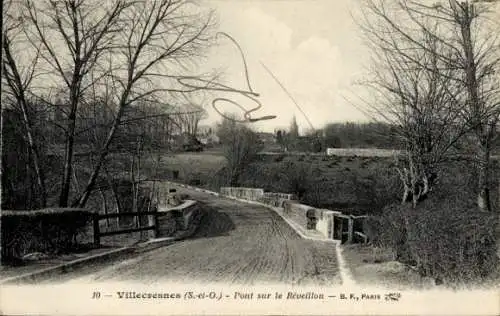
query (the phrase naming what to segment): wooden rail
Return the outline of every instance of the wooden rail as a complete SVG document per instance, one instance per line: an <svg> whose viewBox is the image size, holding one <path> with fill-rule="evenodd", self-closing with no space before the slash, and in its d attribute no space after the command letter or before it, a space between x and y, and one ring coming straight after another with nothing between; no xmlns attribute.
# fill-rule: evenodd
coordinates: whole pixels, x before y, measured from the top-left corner
<svg viewBox="0 0 500 316"><path fill-rule="evenodd" d="M158 234L158 212L154 211L149 212L128 212L108 214L95 214L93 218L93 224L94 246L100 246L101 237L106 236L110 236L114 235L125 234L134 232L147 231L154 230L155 238ZM140 217L143 216L153 216L153 224L150 220L150 225L140 227L123 229L111 231L101 232L100 229L99 221L105 219L109 218L132 217Z"/></svg>
<svg viewBox="0 0 500 316"><path fill-rule="evenodd" d="M340 235L341 241L343 236L347 235L347 239L346 243L351 245L354 241L354 235L358 236L362 238L364 243L365 243L369 240L368 239L367 235L361 232L357 231L354 230L354 224L355 220L359 219L363 219L368 217L367 215L355 216L356 215L335 214L334 217L336 217L347 220L348 224L347 231L343 232L343 221L340 221L339 225L340 227L341 237Z"/></svg>

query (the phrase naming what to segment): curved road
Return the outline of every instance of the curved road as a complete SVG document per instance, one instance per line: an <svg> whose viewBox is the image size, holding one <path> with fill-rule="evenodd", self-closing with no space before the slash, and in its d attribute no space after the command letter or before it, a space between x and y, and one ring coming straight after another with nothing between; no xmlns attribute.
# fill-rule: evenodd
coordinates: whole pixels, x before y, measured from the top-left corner
<svg viewBox="0 0 500 316"><path fill-rule="evenodd" d="M207 207L207 213L196 234L190 238L165 247L141 254L131 259L105 267L76 279L68 275L71 281L136 281L147 284L164 281L190 283L208 282L215 283L254 285L252 284L323 285L328 286L340 282L338 267L334 244L303 239L273 211L261 206L252 205L185 189L180 189L177 191L188 193L190 197L202 202Z"/></svg>

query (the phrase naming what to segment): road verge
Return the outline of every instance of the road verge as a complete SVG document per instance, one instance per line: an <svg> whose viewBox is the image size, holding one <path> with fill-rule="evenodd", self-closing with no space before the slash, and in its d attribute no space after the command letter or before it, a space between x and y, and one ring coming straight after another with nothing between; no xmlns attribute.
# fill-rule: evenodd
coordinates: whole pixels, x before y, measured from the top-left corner
<svg viewBox="0 0 500 316"><path fill-rule="evenodd" d="M124 260L130 257L162 247L168 246L176 242L190 237L195 233L199 226L199 225L192 225L188 230L180 232L177 236L151 239L134 245L110 250L102 253L96 254L62 263L57 265L39 269L19 275L0 279L0 284L10 284L33 283L49 279L57 279L58 275L69 273L74 271L81 270L97 265L117 260ZM201 221L203 220L203 213Z"/></svg>

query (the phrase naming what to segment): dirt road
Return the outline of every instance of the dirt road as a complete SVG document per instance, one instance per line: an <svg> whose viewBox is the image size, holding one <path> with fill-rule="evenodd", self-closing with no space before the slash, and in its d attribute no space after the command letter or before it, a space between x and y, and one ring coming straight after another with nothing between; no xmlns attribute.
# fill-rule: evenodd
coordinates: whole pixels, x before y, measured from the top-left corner
<svg viewBox="0 0 500 316"><path fill-rule="evenodd" d="M80 276L77 280L94 281L137 281L148 284L165 281L174 282L218 282L250 285L268 283L276 284L317 285L331 285L340 282L335 247L332 243L320 242L301 239L277 214L267 208L216 197L203 193L180 189L179 192L186 192L194 199L202 202L207 208L206 216L196 234L192 238L142 254L137 257L101 269L84 276ZM69 275L68 281L76 280Z"/></svg>

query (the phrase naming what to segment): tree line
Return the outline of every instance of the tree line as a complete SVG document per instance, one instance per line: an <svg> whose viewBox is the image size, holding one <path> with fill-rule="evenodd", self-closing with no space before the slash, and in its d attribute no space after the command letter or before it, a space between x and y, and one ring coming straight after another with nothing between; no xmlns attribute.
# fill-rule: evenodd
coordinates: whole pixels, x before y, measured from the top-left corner
<svg viewBox="0 0 500 316"><path fill-rule="evenodd" d="M317 130L306 131L302 136L298 131L298 127L294 128L296 122L293 118L289 130L281 129L275 131L276 142L280 145L283 150L292 150L306 152L322 152L329 148L370 148L393 149L401 149L402 145L400 138L396 135L395 131L397 127L387 123L377 122L359 123L361 122L347 122L329 123Z"/></svg>
<svg viewBox="0 0 500 316"><path fill-rule="evenodd" d="M372 92L374 102L365 102L378 119L386 121L397 127L394 131L403 142L406 155L400 162L399 171L405 190L402 200L410 199L414 205L427 195L438 180L441 166L451 161L457 154L470 153L477 171L478 192L477 203L479 209L490 211L491 156L496 137L500 108L499 43L498 36L490 36L498 33L499 27L498 23L489 18L488 5L450 0L431 5L409 0L387 1L367 0L360 24L372 53L372 77L364 83Z"/></svg>
<svg viewBox="0 0 500 316"><path fill-rule="evenodd" d="M180 131L195 134L199 121L206 115L203 109L204 92L184 87L177 82L181 78L200 78L196 74L197 64L212 44L212 33L215 22L213 12L191 1L178 0L128 1L63 0L59 1L8 0L3 2L2 85L2 104L5 124L4 147L2 162L2 183L4 196L15 193L21 183L31 183L32 208L51 206L68 207L84 207L92 195L98 190L112 159L109 154L117 149L125 150L136 164L138 159L132 157L159 142L168 143L172 135ZM18 158L27 164L22 168L11 154L21 147ZM76 159L82 152L86 153L85 159Z"/></svg>
<svg viewBox="0 0 500 316"><path fill-rule="evenodd" d="M434 277L438 280L463 282L477 277L483 278L496 269L498 263L497 248L498 202L495 209L491 194L497 181L492 157L498 137L498 123L500 116L500 56L499 25L493 14L498 8L497 1L467 1L445 0L433 3L409 0L364 0L358 22L371 53L370 75L360 83L370 91L370 98L360 97L359 103L378 121L387 123L394 127L392 133L399 138L403 151L396 159L395 170L402 188L398 203L387 205L373 227L383 244L388 245L395 251L397 260L414 266L421 274ZM467 166L460 174L450 172L458 162ZM465 185L459 186L461 177ZM470 174L472 181L465 181Z"/></svg>

